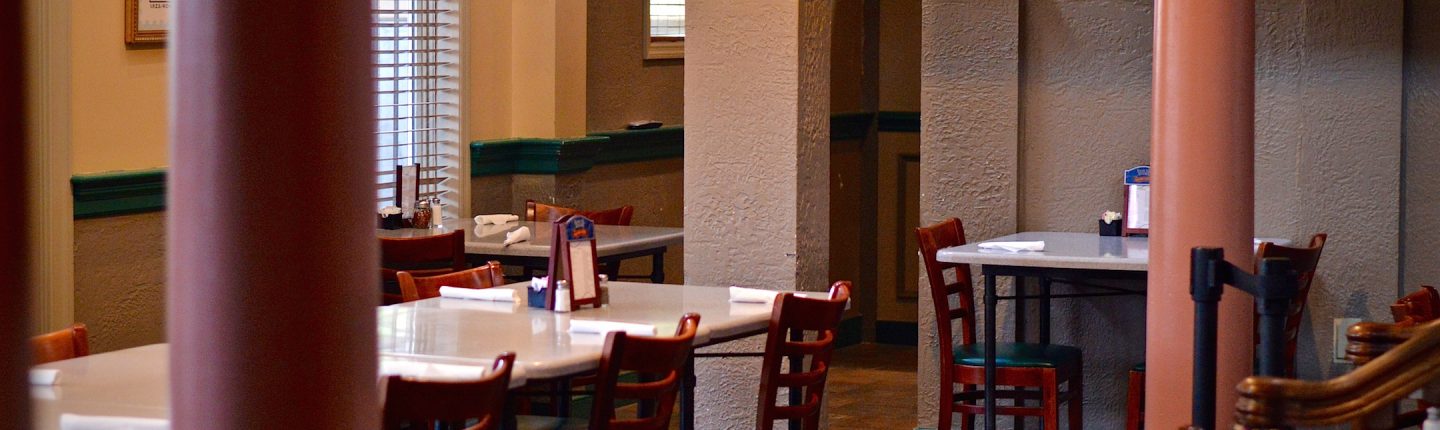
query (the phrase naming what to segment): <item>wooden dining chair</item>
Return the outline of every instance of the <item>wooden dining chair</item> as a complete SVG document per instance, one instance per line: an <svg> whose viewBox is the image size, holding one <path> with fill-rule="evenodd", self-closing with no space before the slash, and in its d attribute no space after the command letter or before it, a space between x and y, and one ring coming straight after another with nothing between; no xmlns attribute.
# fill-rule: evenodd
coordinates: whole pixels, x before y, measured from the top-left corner
<svg viewBox="0 0 1440 430"><path fill-rule="evenodd" d="M31 339L32 359L32 364L41 364L89 355L88 331L84 323L76 323L67 328L36 336Z"/></svg>
<svg viewBox="0 0 1440 430"><path fill-rule="evenodd" d="M675 335L670 337L632 336L622 332L608 332L598 369L589 383L594 385L589 419L585 422L555 417L524 416L517 419L519 430L546 430L587 428L591 430L660 430L669 428L682 380L686 376L684 367L692 352L694 339L701 318L699 314L687 313L680 318ZM631 401L642 402L651 406L649 413L639 414L634 418L618 418L615 413L617 402L627 403ZM622 381L621 374L633 374L638 382Z"/></svg>
<svg viewBox="0 0 1440 430"><path fill-rule="evenodd" d="M1284 340L1285 344L1282 371L1284 376L1294 378L1296 371L1298 336L1310 289L1327 237L1325 233L1314 234L1307 247L1291 247L1279 245L1269 242L1262 242L1258 247L1255 254L1255 262L1257 270L1259 262L1266 258L1286 258L1290 260L1292 267L1299 275L1297 295L1291 303L1285 322ZM1145 396L1144 387L1144 363L1129 371L1130 380L1127 407L1127 430L1143 430L1143 405ZM1257 346L1260 338L1258 332L1260 317L1257 309L1253 317L1254 337Z"/></svg>
<svg viewBox="0 0 1440 430"><path fill-rule="evenodd" d="M454 382L425 381L397 375L386 377L383 413L383 428L387 430L433 428L438 424L479 420L465 430L487 430L498 429L504 418L505 404L515 358L513 351L498 356L489 372L476 381Z"/></svg>
<svg viewBox="0 0 1440 430"><path fill-rule="evenodd" d="M1440 294L1434 287L1421 285L1420 289L1403 297L1390 306L1393 320L1396 324L1413 325L1430 321L1440 318Z"/></svg>
<svg viewBox="0 0 1440 430"><path fill-rule="evenodd" d="M929 282L937 320L941 377L939 429L949 429L956 413L960 414L961 429L972 429L974 417L985 413L983 384L985 384L984 359L986 345L976 341L975 329L976 321L975 302L969 265L939 262L935 257L940 249L965 244L963 225L960 220L953 218L934 225L915 229ZM1009 399L1014 406L997 406L996 415L1016 416L1017 422L1025 416L1041 416L1045 429L1059 429L1059 403L1068 402L1069 428L1080 428L1082 419L1083 367L1080 349L1070 346L1021 343L998 343L996 347L996 386L1009 386L1015 389L996 390L997 399ZM958 342L952 334L952 323L958 319L961 326ZM946 283L945 271L953 269L955 282ZM1024 400L1041 400L1041 405L1033 407L1024 405ZM958 307L950 308L951 296L958 296ZM1033 391L1022 388L1039 388L1038 399ZM1061 383L1066 385L1066 391L1059 390Z"/></svg>
<svg viewBox="0 0 1440 430"><path fill-rule="evenodd" d="M776 299L771 315L763 358L758 407L757 430L772 430L776 420L799 421L804 430L818 430L821 406L838 327L850 295L851 282L839 281L832 285L828 297L821 299L802 298L792 293L781 294ZM776 405L780 388L800 395L798 404Z"/></svg>
<svg viewBox="0 0 1440 430"><path fill-rule="evenodd" d="M526 200L525 221L553 221L566 215L579 214L589 218L597 224L627 226L631 225L631 220L634 210L633 206L625 205L618 208L595 211L591 211L539 203L533 200Z"/></svg>
<svg viewBox="0 0 1440 430"><path fill-rule="evenodd" d="M566 215L579 214L591 219L596 225L607 225L630 226L634 210L633 206L625 205L618 208L596 211L590 211L539 203L533 200L526 200L525 221L541 221L552 222ZM649 280L649 275L638 276L620 275L618 265L602 264L596 267L597 273L604 273L612 280L630 279L634 280L638 279ZM527 267L525 272L530 273L547 268L541 267Z"/></svg>
<svg viewBox="0 0 1440 430"><path fill-rule="evenodd" d="M407 271L401 271L396 274L403 302L409 302L429 298L438 297L440 287L444 286L475 289L483 289L497 287L505 284L503 269L498 261L491 261L483 266L440 275L424 277L416 277Z"/></svg>
<svg viewBox="0 0 1440 430"><path fill-rule="evenodd" d="M403 271L409 272L411 276L426 277L461 271L468 268L464 247L464 229L448 233L418 238L380 238L381 256L382 304L391 304L403 301L403 295L398 293L398 272Z"/></svg>

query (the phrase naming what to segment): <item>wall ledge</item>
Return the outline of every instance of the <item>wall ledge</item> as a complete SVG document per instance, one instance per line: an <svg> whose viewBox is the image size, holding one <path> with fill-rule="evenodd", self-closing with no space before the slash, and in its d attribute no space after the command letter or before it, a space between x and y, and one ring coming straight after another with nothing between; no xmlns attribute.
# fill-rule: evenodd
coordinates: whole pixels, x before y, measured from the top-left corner
<svg viewBox="0 0 1440 430"><path fill-rule="evenodd" d="M71 179L71 185L74 202L74 219L84 219L160 211L164 210L166 198L166 169L149 169L145 170L109 172L96 174L75 175Z"/></svg>

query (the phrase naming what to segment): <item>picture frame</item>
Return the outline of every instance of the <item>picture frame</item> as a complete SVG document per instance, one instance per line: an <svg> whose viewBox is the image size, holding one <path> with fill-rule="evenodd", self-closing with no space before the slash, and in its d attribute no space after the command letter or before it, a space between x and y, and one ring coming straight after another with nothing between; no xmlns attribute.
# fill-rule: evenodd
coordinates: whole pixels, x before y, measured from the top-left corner
<svg viewBox="0 0 1440 430"><path fill-rule="evenodd" d="M175 4L175 0L125 0L126 7L125 44L130 45L145 45L162 44L167 41L171 13L170 9Z"/></svg>

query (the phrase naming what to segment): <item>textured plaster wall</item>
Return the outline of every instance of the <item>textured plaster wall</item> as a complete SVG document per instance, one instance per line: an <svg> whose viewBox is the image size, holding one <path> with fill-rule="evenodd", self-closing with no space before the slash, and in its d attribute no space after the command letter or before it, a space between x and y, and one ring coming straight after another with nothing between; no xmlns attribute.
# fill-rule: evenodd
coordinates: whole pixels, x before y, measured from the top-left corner
<svg viewBox="0 0 1440 430"><path fill-rule="evenodd" d="M1403 225L1405 258L1402 288L1408 292L1422 285L1440 285L1440 248L1433 245L1440 242L1440 187L1440 152L1440 2L1425 0L1412 0L1407 3L1406 18L1406 46L1405 117L1405 216Z"/></svg>
<svg viewBox="0 0 1440 430"><path fill-rule="evenodd" d="M639 120L655 120L670 124L682 124L684 116L684 60L644 60L647 26L648 2L641 1L588 0L587 31L587 130L594 131L622 129L627 122Z"/></svg>
<svg viewBox="0 0 1440 430"><path fill-rule="evenodd" d="M165 214L158 212L105 218L80 220L75 221L75 319L88 325L92 354L165 341Z"/></svg>
<svg viewBox="0 0 1440 430"><path fill-rule="evenodd" d="M717 285L739 284L771 289L794 288L819 291L827 285L829 174L828 119L830 19L833 2L826 0L741 0L725 2L695 2L687 5L686 87L685 218L686 232L686 283ZM753 429L758 359L730 359L700 365L697 421L704 428ZM753 348L758 345L741 343L734 348Z"/></svg>
<svg viewBox="0 0 1440 430"><path fill-rule="evenodd" d="M1017 1L945 0L922 0L921 70L921 144L920 223L930 224L948 217L959 217L966 222L967 236L974 238L992 237L1016 231L1017 160L1018 6ZM927 294L920 294L917 399L918 424L922 426L936 426L938 381L936 329L933 302ZM923 275L919 285L927 285Z"/></svg>

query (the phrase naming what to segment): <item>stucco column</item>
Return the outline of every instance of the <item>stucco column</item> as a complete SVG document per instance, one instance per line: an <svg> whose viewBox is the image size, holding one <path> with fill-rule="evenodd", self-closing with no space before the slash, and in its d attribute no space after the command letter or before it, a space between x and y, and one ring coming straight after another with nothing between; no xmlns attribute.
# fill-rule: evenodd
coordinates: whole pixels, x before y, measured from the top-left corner
<svg viewBox="0 0 1440 430"><path fill-rule="evenodd" d="M1188 293L1190 249L1196 246L1223 246L1228 260L1243 267L1251 266L1254 214L1254 2L1246 1L1212 3L1177 0L1159 0L1155 7L1154 84L1150 258L1147 304L1147 428L1174 428L1190 423L1192 362L1193 304ZM1231 426L1236 397L1233 387L1250 372L1252 299L1230 288L1219 305L1217 429Z"/></svg>
<svg viewBox="0 0 1440 430"><path fill-rule="evenodd" d="M376 428L379 415L376 372L375 317L378 254L374 230L374 124L369 2L345 0L316 0L279 6L249 0L175 1L175 33L171 35L171 170L168 200L168 325L172 417L175 429Z"/></svg>
<svg viewBox="0 0 1440 430"><path fill-rule="evenodd" d="M685 78L686 143L684 172L686 245L684 271L687 285L740 285L769 289L823 290L828 287L829 207L829 59L833 0L736 0L687 3ZM711 360L700 363L697 424L702 428L744 428L753 427L759 359Z"/></svg>
<svg viewBox="0 0 1440 430"><path fill-rule="evenodd" d="M4 286L6 298L0 303L0 350L9 352L0 355L0 418L0 429L30 429L29 394L26 372L29 366L30 354L15 351L28 351L27 338L30 320L27 310L31 287L27 281L27 228L23 225L0 229L0 268L0 286ZM22 2L5 2L0 7L0 196L0 212L12 220L27 220L25 128L24 120L25 90L22 21Z"/></svg>

